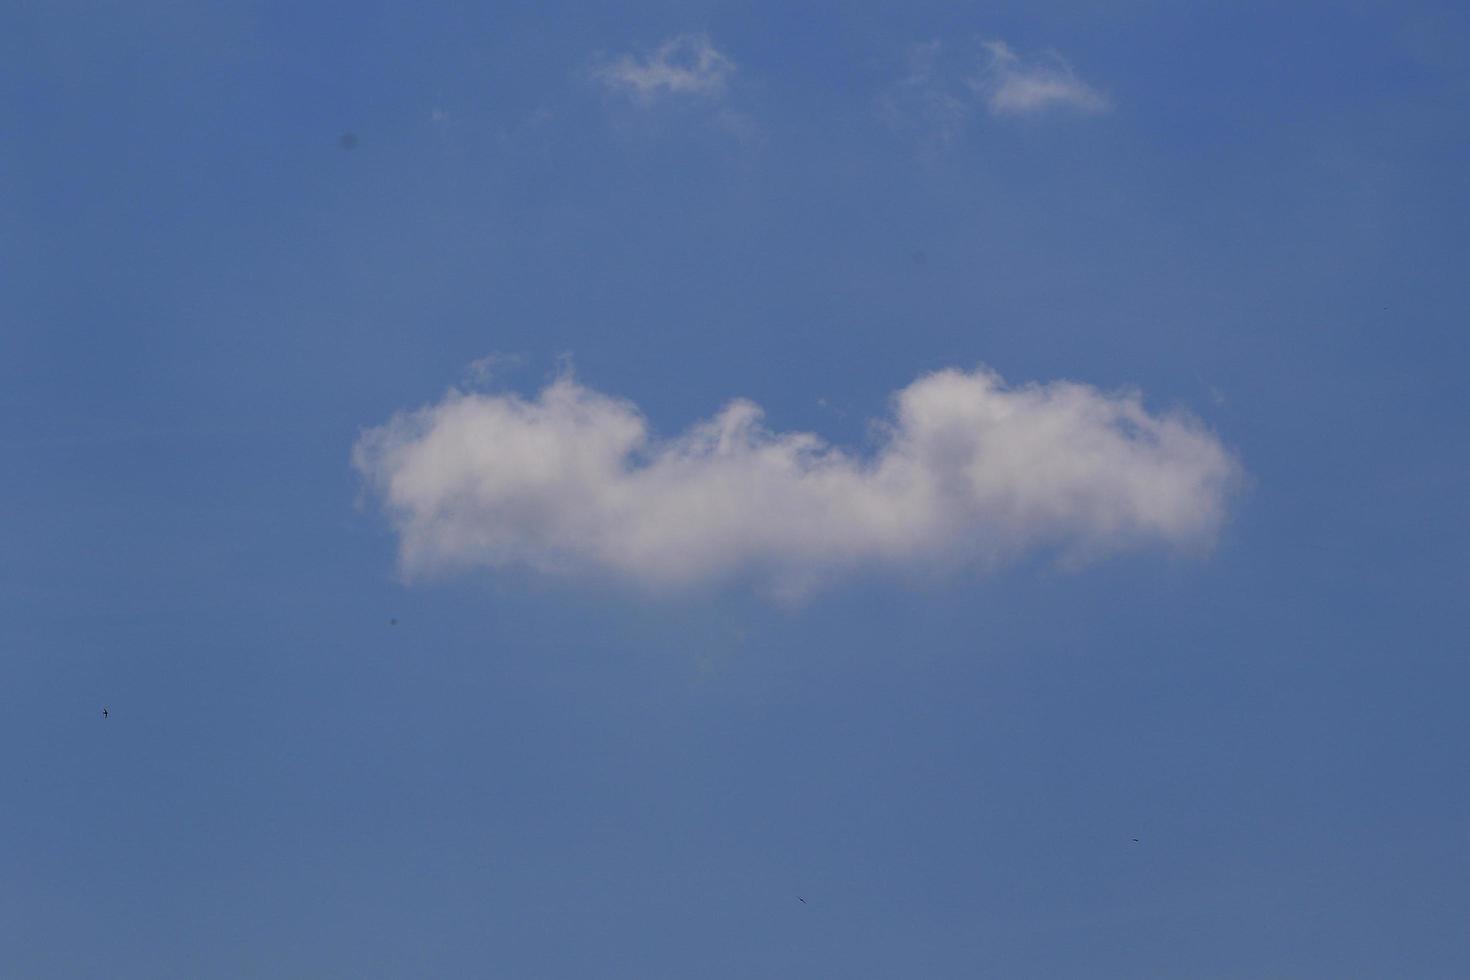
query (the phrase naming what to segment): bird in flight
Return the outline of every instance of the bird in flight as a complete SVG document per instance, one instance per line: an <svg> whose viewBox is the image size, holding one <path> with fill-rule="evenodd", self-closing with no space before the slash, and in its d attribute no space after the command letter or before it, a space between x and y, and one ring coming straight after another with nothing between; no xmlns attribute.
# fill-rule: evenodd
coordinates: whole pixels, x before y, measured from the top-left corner
<svg viewBox="0 0 1470 980"><path fill-rule="evenodd" d="M1136 838L1132 838L1133 843L1139 843L1141 839Z"/></svg>
<svg viewBox="0 0 1470 980"><path fill-rule="evenodd" d="M102 710L102 715L104 719L109 718L109 712L108 708L104 706Z"/></svg>
<svg viewBox="0 0 1470 980"><path fill-rule="evenodd" d="M797 896L799 901L803 904L808 904L806 900L802 897L801 896Z"/></svg>

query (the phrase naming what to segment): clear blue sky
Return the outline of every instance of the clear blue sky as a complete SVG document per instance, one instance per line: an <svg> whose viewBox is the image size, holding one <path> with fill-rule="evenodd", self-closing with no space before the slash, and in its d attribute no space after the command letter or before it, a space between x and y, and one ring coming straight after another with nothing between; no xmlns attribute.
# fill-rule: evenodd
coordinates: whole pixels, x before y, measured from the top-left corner
<svg viewBox="0 0 1470 980"><path fill-rule="evenodd" d="M1454 3L785 4L11 3L0 9L0 974L19 977L1463 977L1470 974L1467 591L1466 311L1470 311L1470 15ZM1140 391L1145 420L1175 419L1238 466L1228 487L1181 478L1172 525L1125 439L1092 474L1031 525L990 499L955 505L958 559L911 521L849 564L842 549L874 529L796 479L727 502L733 525L703 528L726 471L698 459L641 498L662 448L737 397L761 405L769 433L813 432L859 461L882 458L893 395L934 371L985 367L1014 384L1078 381L1095 407ZM447 511L437 483L395 508L354 450L368 431L473 387L484 409L534 401L569 359L584 390L635 404L653 442L557 497ZM1044 450L1013 464L1022 509L1077 455ZM1118 512L1135 521L1079 564L1068 546ZM715 571L686 587L655 579L673 555ZM649 517L661 559L610 513ZM476 479L509 464L483 438ZM443 532L411 568L412 534Z"/></svg>

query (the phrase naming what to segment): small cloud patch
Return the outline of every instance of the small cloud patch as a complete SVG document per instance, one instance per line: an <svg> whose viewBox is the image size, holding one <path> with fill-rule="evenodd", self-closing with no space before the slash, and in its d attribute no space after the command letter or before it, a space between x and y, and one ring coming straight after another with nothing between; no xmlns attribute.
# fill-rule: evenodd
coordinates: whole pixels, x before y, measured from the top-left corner
<svg viewBox="0 0 1470 980"><path fill-rule="evenodd" d="M650 52L640 55L625 55L594 68L594 77L607 89L630 97L643 104L670 97L718 98L725 93L736 69L733 61L715 48L707 36L702 34L684 34L669 39Z"/></svg>
<svg viewBox="0 0 1470 980"><path fill-rule="evenodd" d="M1040 58L1024 60L1002 41L992 40L981 44L989 61L980 75L971 80L971 86L994 115L1026 115L1061 109L1098 113L1108 108L1108 102L1101 94L1081 80L1066 61L1053 51Z"/></svg>
<svg viewBox="0 0 1470 980"><path fill-rule="evenodd" d="M1063 111L1094 114L1108 110L1111 104L1103 94L1082 80L1067 61L1054 51L1032 58L1023 58L1001 40L979 40L978 47L946 44L937 40L908 47L905 74L877 98L880 116L897 130L919 133L928 150L942 149L963 134L978 111L998 117L1034 116Z"/></svg>

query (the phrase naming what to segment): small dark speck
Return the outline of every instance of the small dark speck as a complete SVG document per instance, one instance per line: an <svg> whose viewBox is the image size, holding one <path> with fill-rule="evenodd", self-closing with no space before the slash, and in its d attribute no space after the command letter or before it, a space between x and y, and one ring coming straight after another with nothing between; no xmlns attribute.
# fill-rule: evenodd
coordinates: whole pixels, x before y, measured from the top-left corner
<svg viewBox="0 0 1470 980"><path fill-rule="evenodd" d="M389 621L389 626L394 626L398 625L398 619L392 617Z"/></svg>
<svg viewBox="0 0 1470 980"><path fill-rule="evenodd" d="M1139 843L1141 839L1135 838L1131 840L1135 843Z"/></svg>
<svg viewBox="0 0 1470 980"><path fill-rule="evenodd" d="M341 135L338 140L339 146L344 150L350 151L356 148L358 144L358 138L354 133L348 132Z"/></svg>
<svg viewBox="0 0 1470 980"><path fill-rule="evenodd" d="M911 252L910 257L914 264L921 266L927 265L928 260L928 256L926 251L922 249L916 249Z"/></svg>

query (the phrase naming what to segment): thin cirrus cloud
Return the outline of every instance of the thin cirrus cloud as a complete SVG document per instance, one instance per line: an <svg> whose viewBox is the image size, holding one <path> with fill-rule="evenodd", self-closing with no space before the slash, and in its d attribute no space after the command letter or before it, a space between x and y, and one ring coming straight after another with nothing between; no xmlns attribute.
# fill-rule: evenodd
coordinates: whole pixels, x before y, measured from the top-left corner
<svg viewBox="0 0 1470 980"><path fill-rule="evenodd" d="M917 128L926 133L933 144L944 145L950 143L965 129L971 112L972 94L953 84L946 74L942 61L945 51L942 42L936 40L927 43L911 45L907 52L908 73L879 97L878 103L880 114L892 125L898 128Z"/></svg>
<svg viewBox="0 0 1470 980"><path fill-rule="evenodd" d="M724 94L735 71L735 65L728 57L716 49L705 34L684 34L668 39L652 51L641 56L626 55L599 65L593 71L594 77L609 90L630 96L637 101L646 104L665 97L676 96L715 98Z"/></svg>
<svg viewBox="0 0 1470 980"><path fill-rule="evenodd" d="M1024 60L1001 40L983 42L982 47L988 57L988 63L982 73L970 81L970 85L992 113L998 115L1026 115L1061 109L1098 113L1108 108L1108 102L1100 93L1079 78L1068 63L1053 51L1038 59Z"/></svg>
<svg viewBox="0 0 1470 980"><path fill-rule="evenodd" d="M980 41L977 49L934 41L910 46L906 53L907 73L879 96L878 105L881 116L896 129L920 131L932 148L950 144L967 129L976 110L982 110L994 117L1034 116L1064 111L1099 114L1111 107L1103 93L1082 80L1068 62L1055 52L1025 59L1000 40Z"/></svg>
<svg viewBox="0 0 1470 980"><path fill-rule="evenodd" d="M656 438L636 406L562 376L530 399L511 394L450 392L444 399L364 432L354 448L354 465L378 498L398 535L400 568L409 578L489 568L613 577L659 592L752 577L785 594L800 594L849 572L865 569L988 569L1038 550L1072 561L1152 545L1194 551L1212 542L1242 473L1239 464L1212 434L1186 414L1149 412L1137 392L1108 392L1070 381L1012 386L984 368L930 373L897 392L873 451L860 455L831 446L812 433L771 431L756 404L739 399L673 438Z"/></svg>

